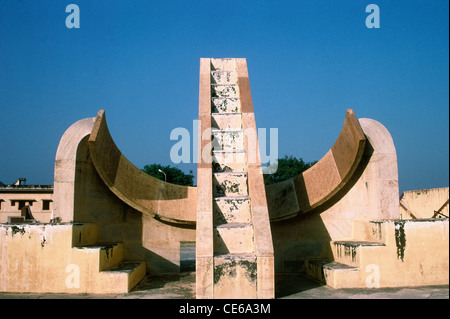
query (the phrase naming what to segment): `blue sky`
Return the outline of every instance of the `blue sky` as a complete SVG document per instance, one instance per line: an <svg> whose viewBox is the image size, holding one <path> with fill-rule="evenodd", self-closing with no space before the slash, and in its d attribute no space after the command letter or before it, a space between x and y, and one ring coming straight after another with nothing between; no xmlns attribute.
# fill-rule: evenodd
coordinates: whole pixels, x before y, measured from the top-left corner
<svg viewBox="0 0 450 319"><path fill-rule="evenodd" d="M199 61L201 57L246 57L247 61L257 126L263 128L278 128L280 156L293 155L309 161L320 159L330 148L339 134L347 108L352 108L359 118L368 117L381 122L392 134L398 154L400 191L449 186L449 1L402 1L355 0L339 1L221 1L111 1L83 0L59 1L2 0L0 8L0 181L11 184L19 177L26 177L29 184L52 184L55 153L62 134L73 123L83 118L96 116L98 109L105 109L111 134L124 155L139 168L152 163L171 165L170 150L176 141L170 141L170 131L179 126L193 132L192 123L198 116L198 99ZM380 9L380 29L370 29L365 26L366 6L374 2ZM78 4L80 11L80 29L67 29L65 7L71 3ZM196 170L196 164L179 164L184 171Z"/></svg>

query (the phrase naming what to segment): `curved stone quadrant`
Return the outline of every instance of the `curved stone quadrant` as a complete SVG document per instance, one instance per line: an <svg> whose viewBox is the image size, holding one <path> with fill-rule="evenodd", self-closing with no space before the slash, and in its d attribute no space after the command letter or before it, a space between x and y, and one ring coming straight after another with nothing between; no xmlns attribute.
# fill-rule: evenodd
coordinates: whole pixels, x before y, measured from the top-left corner
<svg viewBox="0 0 450 319"><path fill-rule="evenodd" d="M144 173L129 162L116 146L109 132L104 111L100 110L95 118L82 119L69 127L60 140L55 159L54 190L54 219L52 223L0 224L0 291L89 293L128 292L147 274L177 273L186 269L181 259L187 244L191 254L195 248L197 298L275 298L274 268L279 272L304 272L335 288L366 287L367 283L384 287L448 284L448 218L415 219L417 208L405 201L402 206L413 220L400 220L397 157L392 137L383 125L372 119L357 119L352 110L347 110L342 130L333 146L319 162L304 173L289 180L264 187L258 147L245 133L257 132L245 59L200 59L199 130L198 149L208 156L198 163L197 187L184 187L163 182ZM449 215L444 210L448 202L448 187L439 198L432 217ZM67 282L68 272L79 268L80 280Z"/></svg>

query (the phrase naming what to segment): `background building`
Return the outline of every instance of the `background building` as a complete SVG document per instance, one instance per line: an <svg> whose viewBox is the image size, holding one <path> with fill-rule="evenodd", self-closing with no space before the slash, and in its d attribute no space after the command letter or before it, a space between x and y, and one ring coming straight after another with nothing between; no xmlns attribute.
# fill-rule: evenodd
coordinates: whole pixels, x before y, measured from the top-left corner
<svg viewBox="0 0 450 319"><path fill-rule="evenodd" d="M26 178L19 178L16 182L10 185L6 185L0 182L0 223L13 222L17 222L21 219L26 219L21 217L24 210L28 205L32 216L37 222L45 223L50 221L53 207L52 203L53 191L53 185L26 185Z"/></svg>

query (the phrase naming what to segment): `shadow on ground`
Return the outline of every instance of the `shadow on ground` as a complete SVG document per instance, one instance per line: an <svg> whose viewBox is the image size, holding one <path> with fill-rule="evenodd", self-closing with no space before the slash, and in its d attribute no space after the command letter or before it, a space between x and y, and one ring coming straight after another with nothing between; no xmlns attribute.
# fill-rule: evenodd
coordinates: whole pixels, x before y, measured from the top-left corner
<svg viewBox="0 0 450 319"><path fill-rule="evenodd" d="M276 290L275 297L278 299L449 299L449 286L404 287L400 288L358 289L334 289L324 285L307 277L303 274L277 274L276 279ZM43 293L39 294L35 293L7 293L0 292L0 299L195 299L195 272L191 271L178 274L154 276L150 275L146 277L128 294L59 294Z"/></svg>
<svg viewBox="0 0 450 319"><path fill-rule="evenodd" d="M302 274L277 274L275 280L275 285L276 289L275 294L275 298L280 298L287 297L291 295L299 293L320 287L324 285Z"/></svg>
<svg viewBox="0 0 450 319"><path fill-rule="evenodd" d="M145 298L184 299L195 299L195 272L182 272L184 273L170 275L150 276L145 277L128 295L132 298L140 297Z"/></svg>

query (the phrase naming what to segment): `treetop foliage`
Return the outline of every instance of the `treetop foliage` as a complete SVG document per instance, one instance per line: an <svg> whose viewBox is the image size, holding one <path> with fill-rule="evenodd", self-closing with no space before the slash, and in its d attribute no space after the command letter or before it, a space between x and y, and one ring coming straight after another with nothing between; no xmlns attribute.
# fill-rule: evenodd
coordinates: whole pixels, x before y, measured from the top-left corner
<svg viewBox="0 0 450 319"><path fill-rule="evenodd" d="M267 185L284 181L300 174L315 164L318 161L306 162L301 158L297 158L293 156L289 156L285 155L283 158L279 158L276 172L269 174L264 174L264 183ZM169 165L165 166L158 164L152 164L150 165L145 165L142 171L150 175L163 181L165 180L164 172L166 174L168 183L171 183L184 186L194 186L194 176L191 169L188 174L184 173L181 169ZM272 164L269 168L274 166Z"/></svg>
<svg viewBox="0 0 450 319"><path fill-rule="evenodd" d="M170 165L164 166L157 164L152 164L150 165L145 165L142 171L150 175L163 181L165 180L164 172L166 174L168 183L171 183L184 186L193 186L194 180L194 175L191 169L189 174L184 173L182 170L176 167L171 167ZM162 172L158 171L161 170Z"/></svg>
<svg viewBox="0 0 450 319"><path fill-rule="evenodd" d="M315 164L318 161L306 162L303 159L285 155L283 158L278 158L278 166L276 172L272 174L264 174L264 182L266 185L273 184L279 182L284 181L293 177L300 174Z"/></svg>

